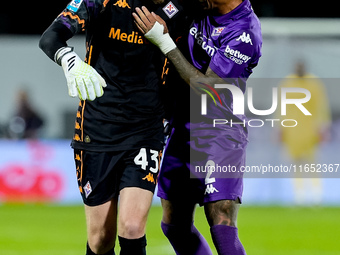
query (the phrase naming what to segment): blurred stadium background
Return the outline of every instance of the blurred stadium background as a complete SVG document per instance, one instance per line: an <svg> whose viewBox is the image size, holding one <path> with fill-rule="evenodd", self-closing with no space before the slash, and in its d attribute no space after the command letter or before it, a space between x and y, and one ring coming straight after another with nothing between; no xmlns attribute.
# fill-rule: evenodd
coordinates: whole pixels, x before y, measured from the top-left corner
<svg viewBox="0 0 340 255"><path fill-rule="evenodd" d="M72 137L74 118L79 100L68 97L63 71L46 57L37 45L41 34L69 1L7 1L3 3L0 12L0 69L1 79L0 108L0 254L12 255L21 254L61 254L72 255L83 254L86 239L84 214L76 183L72 151L69 145ZM270 106L271 87L277 87L285 76L292 74L296 60L304 60L308 71L319 77L325 86L332 117L330 138L319 146L316 156L316 163L339 164L340 140L340 50L340 22L338 2L316 4L309 1L288 2L263 0L252 2L255 11L261 19L263 32L263 55L248 85L255 87L260 81L264 81L255 93L254 101L257 108L266 109ZM296 185L293 178L246 178L243 204L239 217L240 237L250 255L282 254L304 255L323 254L327 255L340 254L339 236L340 222L340 169L328 178L317 178L317 187L311 182L302 201L296 201ZM250 128L247 165L270 164L274 165L291 164L284 146L279 141L277 128ZM45 122L36 140L20 140L20 128L13 118L17 107L17 93L22 90L26 90L34 108L42 117ZM155 196L147 231L149 241L148 252L152 255L173 254L159 227L161 216L159 201ZM202 209L197 208L196 224L211 244L209 231ZM80 56L84 55L84 38L78 35L70 41Z"/></svg>

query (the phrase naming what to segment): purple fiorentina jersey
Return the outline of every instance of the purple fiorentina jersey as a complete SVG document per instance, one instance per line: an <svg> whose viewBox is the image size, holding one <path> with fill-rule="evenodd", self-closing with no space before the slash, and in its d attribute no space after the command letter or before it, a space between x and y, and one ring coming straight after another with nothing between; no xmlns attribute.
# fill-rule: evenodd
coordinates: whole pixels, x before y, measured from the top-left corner
<svg viewBox="0 0 340 255"><path fill-rule="evenodd" d="M211 98L207 100L206 115L201 115L201 97L196 95L190 95L190 107L188 107L188 100L185 88L189 89L189 85L178 82L172 82L177 98L171 123L174 127L165 148L158 184L158 194L162 199L181 201L191 200L201 204L221 200L241 200L243 188L243 173L239 169L245 165L247 138L247 132L246 125L218 125L221 127L215 128L210 124L212 119L226 119L241 122L246 119L244 115L234 115L232 97L228 89L223 89L215 91L208 86L204 88L206 93L215 96L215 102ZM220 16L207 16L194 22L189 31L188 38L188 45L184 45L183 52L191 63L204 74L210 68L229 84L236 85L244 94L247 79L258 62L261 55L261 48L262 44L260 22L252 10L249 0L244 0L239 6L230 13ZM205 167L231 167L236 172L207 172ZM190 108L190 123L188 119L188 108Z"/></svg>
<svg viewBox="0 0 340 255"><path fill-rule="evenodd" d="M249 77L253 69L257 64L261 55L262 37L260 23L257 17L253 11L249 0L244 0L239 6L232 11L222 16L209 16L194 23L189 32L188 40L191 60L195 67L204 73L209 67L222 78L241 78L245 79ZM245 88L245 83L238 85L244 92Z"/></svg>
<svg viewBox="0 0 340 255"><path fill-rule="evenodd" d="M249 0L244 0L239 6L232 11L222 16L207 16L202 19L195 21L189 31L188 39L189 49L192 64L202 72L205 73L209 67L220 77L225 79L227 84L233 84L245 92L246 85L246 81L252 72L252 70L258 63L261 53L262 39L260 22L253 11ZM221 104L216 106L215 102L211 100L207 104L207 114L204 118L204 122L211 124L211 119L222 119L230 121L242 123L247 118L243 115L239 115L235 116L232 112L232 97L229 89L220 89L219 95ZM201 100L191 100L191 114L190 112L191 132L198 126L193 123L201 122L200 113L196 110L200 108ZM246 134L245 125L239 125L236 129L243 129ZM204 127L201 124L200 128Z"/></svg>
<svg viewBox="0 0 340 255"><path fill-rule="evenodd" d="M207 102L206 116L201 114L201 97L195 94L190 96L190 107L188 107L187 94L183 92L183 87L188 88L186 84L173 82L172 86L176 87L177 97L172 122L174 127L165 149L158 184L158 197L169 200L191 200L202 204L214 201L242 199L243 183L243 173L238 170L245 165L247 138L247 130L246 125L220 125L216 128L212 126L212 119L223 119L241 122L246 119L244 115L234 115L232 96L228 89L212 90L210 85L204 88L206 93L215 97L215 102L211 97ZM247 79L258 62L261 55L261 48L262 44L260 22L252 10L249 0L245 0L230 13L220 16L207 16L194 22L189 31L188 42L183 51L190 62L204 74L210 68L229 84L236 85L244 94ZM206 167L231 167L236 172L206 172ZM190 121L188 117L188 108L190 108Z"/></svg>

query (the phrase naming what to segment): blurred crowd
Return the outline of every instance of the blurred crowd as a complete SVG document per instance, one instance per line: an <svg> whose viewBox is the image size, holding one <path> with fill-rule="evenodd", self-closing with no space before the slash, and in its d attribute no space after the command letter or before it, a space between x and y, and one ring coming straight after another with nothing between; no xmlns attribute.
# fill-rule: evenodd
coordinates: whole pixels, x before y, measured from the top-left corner
<svg viewBox="0 0 340 255"><path fill-rule="evenodd" d="M42 129L44 125L44 119L40 114L34 107L30 99L29 95L27 91L22 89L17 92L16 103L14 112L12 116L7 123L0 125L0 137L10 139L36 139L42 137Z"/></svg>

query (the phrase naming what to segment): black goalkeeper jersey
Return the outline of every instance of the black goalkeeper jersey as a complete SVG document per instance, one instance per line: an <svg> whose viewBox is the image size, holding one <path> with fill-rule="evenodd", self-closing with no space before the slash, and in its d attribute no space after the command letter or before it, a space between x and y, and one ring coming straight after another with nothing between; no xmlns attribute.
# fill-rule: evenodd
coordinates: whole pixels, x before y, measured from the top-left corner
<svg viewBox="0 0 340 255"><path fill-rule="evenodd" d="M131 149L143 146L162 149L163 131L162 121L164 112L159 92L163 76L166 72L165 59L157 47L147 41L135 25L132 15L136 7L146 6L149 10L153 11L165 20L173 38L180 34L183 28L185 16L181 5L178 0L166 1L158 6L149 0L73 0L54 22L64 25L74 34L84 31L86 32L86 62L95 68L100 75L106 80L108 86L104 90L104 95L92 101L80 101L75 124L75 132L72 143L73 148L97 151L111 151Z"/></svg>

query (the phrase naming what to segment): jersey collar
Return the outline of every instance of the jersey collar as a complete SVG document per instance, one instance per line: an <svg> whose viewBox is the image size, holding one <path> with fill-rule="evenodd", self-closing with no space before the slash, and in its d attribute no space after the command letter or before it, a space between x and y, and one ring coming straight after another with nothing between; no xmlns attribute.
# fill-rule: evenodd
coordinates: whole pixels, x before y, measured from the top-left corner
<svg viewBox="0 0 340 255"><path fill-rule="evenodd" d="M230 12L226 14L219 16L213 16L213 18L217 24L224 25L227 23L231 23L229 22L232 21L239 19L243 16L247 14L252 11L252 7L250 1L248 0L243 0L243 2L233 10Z"/></svg>

